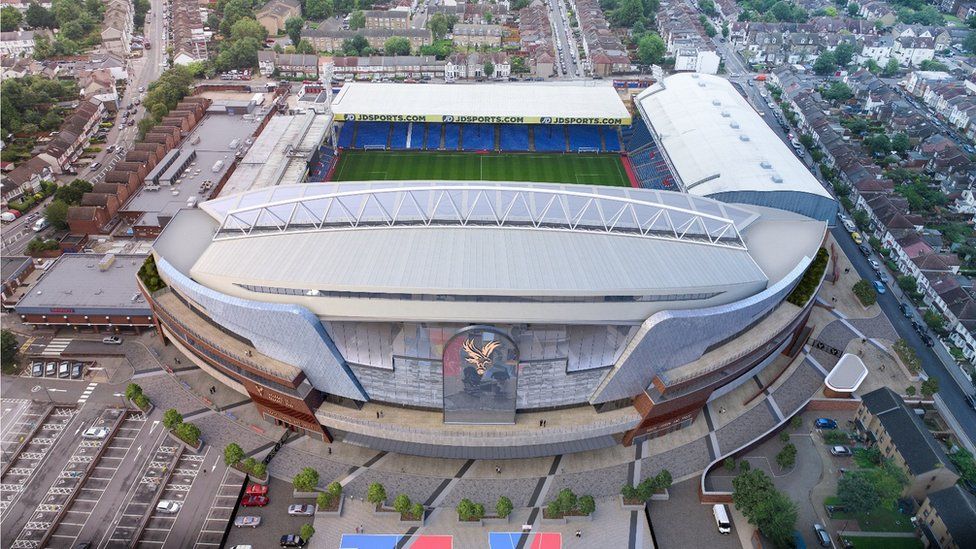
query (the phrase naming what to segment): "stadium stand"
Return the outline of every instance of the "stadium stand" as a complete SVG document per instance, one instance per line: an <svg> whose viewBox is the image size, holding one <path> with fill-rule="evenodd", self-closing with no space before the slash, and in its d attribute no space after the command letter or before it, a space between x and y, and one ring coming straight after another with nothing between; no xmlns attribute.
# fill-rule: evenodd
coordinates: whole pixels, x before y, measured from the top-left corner
<svg viewBox="0 0 976 549"><path fill-rule="evenodd" d="M637 117L631 126L623 129L623 143L627 151L635 151L653 142L653 138L642 118Z"/></svg>
<svg viewBox="0 0 976 549"><path fill-rule="evenodd" d="M323 145L319 147L318 153L310 166L309 181L317 182L318 181L324 181L326 177L332 168L336 158L335 151L330 147Z"/></svg>
<svg viewBox="0 0 976 549"><path fill-rule="evenodd" d="M630 159L642 188L651 189L676 190L674 177L657 145L652 141L649 146L639 151L630 153Z"/></svg>
<svg viewBox="0 0 976 549"><path fill-rule="evenodd" d="M338 131L338 146L341 148L351 148L353 145L353 140L355 132L355 122L344 123Z"/></svg>
<svg viewBox="0 0 976 549"><path fill-rule="evenodd" d="M529 151L529 146L528 127L524 125L502 124L500 127L500 140L499 147L501 151Z"/></svg>
<svg viewBox="0 0 976 549"><path fill-rule="evenodd" d="M566 152L566 147L565 126L557 125L537 125L533 127L535 151L544 152Z"/></svg>
<svg viewBox="0 0 976 549"><path fill-rule="evenodd" d="M427 123L427 133L424 148L428 150L436 150L440 147L442 124L438 123Z"/></svg>
<svg viewBox="0 0 976 549"><path fill-rule="evenodd" d="M570 125L567 127L569 136L569 148L571 152L576 152L582 150L590 152L597 152L602 150L601 138L598 126L578 125Z"/></svg>
<svg viewBox="0 0 976 549"><path fill-rule="evenodd" d="M471 151L494 150L494 134L495 126L492 124L465 124L461 126L462 135L461 142L463 151Z"/></svg>
<svg viewBox="0 0 976 549"><path fill-rule="evenodd" d="M608 152L618 152L621 150L620 141L617 128L613 127L607 127L603 128L602 127L605 145L605 150Z"/></svg>
<svg viewBox="0 0 976 549"><path fill-rule="evenodd" d="M410 123L411 128L410 131L410 139L407 147L412 150L420 150L426 148L425 133L427 127L425 123Z"/></svg>
<svg viewBox="0 0 976 549"><path fill-rule="evenodd" d="M392 123L392 130L389 148L392 150L401 150L407 148L407 139L409 128L409 123Z"/></svg>
<svg viewBox="0 0 976 549"><path fill-rule="evenodd" d="M390 124L383 122L358 122L354 142L354 147L371 148L385 148L387 147L390 130Z"/></svg>
<svg viewBox="0 0 976 549"><path fill-rule="evenodd" d="M444 146L445 150L457 150L460 143L460 125L452 123L448 123L444 125L445 132L444 133Z"/></svg>

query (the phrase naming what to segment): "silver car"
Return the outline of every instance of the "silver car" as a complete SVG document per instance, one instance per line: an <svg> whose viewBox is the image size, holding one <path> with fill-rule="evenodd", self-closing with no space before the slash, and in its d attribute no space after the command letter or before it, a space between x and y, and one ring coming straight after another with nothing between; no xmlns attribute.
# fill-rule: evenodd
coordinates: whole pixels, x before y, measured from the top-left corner
<svg viewBox="0 0 976 549"><path fill-rule="evenodd" d="M292 516L313 516L315 511L314 505L308 504L293 504L288 506L288 514Z"/></svg>

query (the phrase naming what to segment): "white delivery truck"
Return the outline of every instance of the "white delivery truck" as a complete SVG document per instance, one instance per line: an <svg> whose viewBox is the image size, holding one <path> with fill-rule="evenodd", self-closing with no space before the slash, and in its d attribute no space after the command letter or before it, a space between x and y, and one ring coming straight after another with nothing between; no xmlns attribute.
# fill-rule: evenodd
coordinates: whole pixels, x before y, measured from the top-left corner
<svg viewBox="0 0 976 549"><path fill-rule="evenodd" d="M713 507L713 514L719 534L731 534L731 523L727 507L723 504L715 504Z"/></svg>

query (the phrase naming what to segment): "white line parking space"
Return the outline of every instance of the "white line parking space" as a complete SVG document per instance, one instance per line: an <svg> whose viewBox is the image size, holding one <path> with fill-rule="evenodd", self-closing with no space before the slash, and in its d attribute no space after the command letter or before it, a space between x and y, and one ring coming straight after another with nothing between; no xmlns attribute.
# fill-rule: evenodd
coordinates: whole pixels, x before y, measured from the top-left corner
<svg viewBox="0 0 976 549"><path fill-rule="evenodd" d="M223 538L224 533L233 514L234 508L245 484L245 476L233 469L227 467L211 506L210 510L195 544L193 549L207 549L219 547Z"/></svg>

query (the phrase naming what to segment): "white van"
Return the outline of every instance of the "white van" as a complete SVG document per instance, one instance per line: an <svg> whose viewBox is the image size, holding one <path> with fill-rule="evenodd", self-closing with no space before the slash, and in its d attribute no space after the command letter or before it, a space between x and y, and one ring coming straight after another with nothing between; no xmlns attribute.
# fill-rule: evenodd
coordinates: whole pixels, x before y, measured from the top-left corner
<svg viewBox="0 0 976 549"><path fill-rule="evenodd" d="M33 226L33 232L41 232L49 226L49 222L43 217L35 222Z"/></svg>
<svg viewBox="0 0 976 549"><path fill-rule="evenodd" d="M718 530L720 534L731 534L731 522L729 516L727 507L723 504L715 504L713 507L713 514Z"/></svg>

